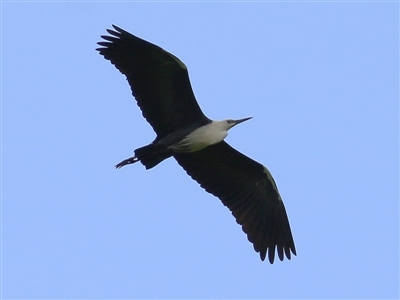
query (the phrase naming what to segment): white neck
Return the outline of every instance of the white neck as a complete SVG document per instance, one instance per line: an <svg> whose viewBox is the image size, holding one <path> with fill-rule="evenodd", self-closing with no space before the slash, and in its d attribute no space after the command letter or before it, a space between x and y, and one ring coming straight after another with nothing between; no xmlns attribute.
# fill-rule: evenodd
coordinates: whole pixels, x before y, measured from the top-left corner
<svg viewBox="0 0 400 300"><path fill-rule="evenodd" d="M198 151L207 147L218 143L224 140L224 139L228 134L228 127L226 121L213 121L213 122L204 126L200 127L196 129L188 135L180 142L178 147L181 148L181 147L186 149L185 152L193 152Z"/></svg>

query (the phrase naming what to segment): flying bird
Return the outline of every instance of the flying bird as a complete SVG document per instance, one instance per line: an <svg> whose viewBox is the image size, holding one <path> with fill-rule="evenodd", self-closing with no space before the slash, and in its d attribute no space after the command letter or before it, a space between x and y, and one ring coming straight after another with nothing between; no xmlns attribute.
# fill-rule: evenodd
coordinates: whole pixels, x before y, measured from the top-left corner
<svg viewBox="0 0 400 300"><path fill-rule="evenodd" d="M148 145L136 149L133 156L122 161L114 167L118 168L139 162L147 169L151 169L167 158L173 157L184 170L208 192L218 197L231 212L260 257L263 262L268 254L269 263L274 263L275 251L282 262L285 256L291 260L291 253L297 255L286 211L274 179L266 167L237 151L224 141L229 129L249 119L245 118L236 120L231 119L220 121L212 121L204 115L197 102L190 83L187 67L180 59L156 45L139 38L114 25L114 30L107 29L108 35L100 36L105 40L97 43L102 47L96 49L106 59L110 61L127 79L139 107L145 119L149 122L156 134L156 138Z"/></svg>

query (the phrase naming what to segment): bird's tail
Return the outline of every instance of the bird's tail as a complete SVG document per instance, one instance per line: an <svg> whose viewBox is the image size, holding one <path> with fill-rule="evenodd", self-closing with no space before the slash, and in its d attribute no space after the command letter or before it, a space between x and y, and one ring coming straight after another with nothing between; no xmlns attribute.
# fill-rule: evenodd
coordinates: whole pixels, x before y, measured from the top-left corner
<svg viewBox="0 0 400 300"><path fill-rule="evenodd" d="M135 153L135 158L143 164L146 168L146 169L150 169L157 165L162 161L171 156L172 156L173 153L164 146L163 145L155 144L149 144L149 145L139 148L134 151Z"/></svg>

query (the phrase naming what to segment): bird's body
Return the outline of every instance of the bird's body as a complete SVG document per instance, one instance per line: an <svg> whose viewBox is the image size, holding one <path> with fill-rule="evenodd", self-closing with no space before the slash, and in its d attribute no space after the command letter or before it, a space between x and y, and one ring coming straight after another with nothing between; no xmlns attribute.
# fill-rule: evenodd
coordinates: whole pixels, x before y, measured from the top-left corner
<svg viewBox="0 0 400 300"><path fill-rule="evenodd" d="M246 119L235 120L213 121L205 125L196 128L190 127L175 131L160 140L157 139L150 144L144 147L135 150L135 156L129 158L116 165L118 169L125 165L141 161L147 169L149 169L155 166L163 160L178 153L187 153L199 151L209 146L214 145L224 140L224 139L228 134L228 130L237 124L238 124L251 118L244 118Z"/></svg>
<svg viewBox="0 0 400 300"><path fill-rule="evenodd" d="M140 161L148 170L170 157L174 157L187 173L207 191L218 197L231 211L256 250L264 261L268 251L269 262L273 263L276 248L281 261L285 254L288 259L296 252L287 215L276 185L269 171L264 166L235 150L223 141L232 127L251 118L235 120L212 121L203 114L194 96L190 83L186 66L178 58L157 46L132 35L113 24L115 30L107 30L111 36L101 36L107 41L97 43L103 47L97 49L104 57L112 62L127 78L135 98L145 117L152 126L157 135L153 142L134 151L134 156L124 160L116 165L117 168Z"/></svg>

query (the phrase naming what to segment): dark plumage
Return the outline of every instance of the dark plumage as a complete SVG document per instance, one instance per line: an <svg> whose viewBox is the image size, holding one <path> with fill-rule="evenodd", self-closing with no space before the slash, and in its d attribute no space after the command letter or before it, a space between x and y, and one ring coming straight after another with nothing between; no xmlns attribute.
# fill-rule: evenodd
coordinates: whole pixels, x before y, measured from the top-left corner
<svg viewBox="0 0 400 300"><path fill-rule="evenodd" d="M148 170L170 156L174 157L190 176L195 180L208 192L218 197L230 210L254 246L255 251L259 253L263 261L268 253L268 260L273 264L276 250L281 261L286 256L289 260L292 253L297 255L286 211L273 178L264 166L242 154L223 141L229 129L250 118L238 120L212 121L203 114L193 94L186 66L175 56L155 45L136 37L113 24L114 30L107 30L110 36L101 36L105 41L99 42L100 48L96 49L119 70L126 76L143 115L153 128L157 135L156 139L150 144L135 150L135 155L117 164L117 168L140 161ZM213 137L213 141L209 140L208 132L215 134L218 138ZM200 137L209 144L200 143Z"/></svg>

